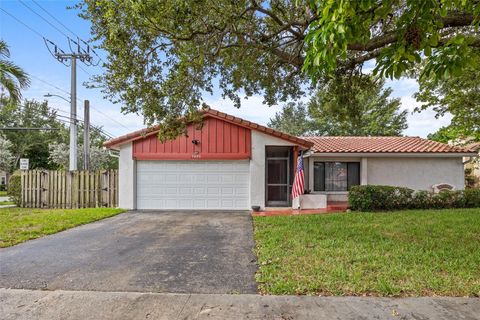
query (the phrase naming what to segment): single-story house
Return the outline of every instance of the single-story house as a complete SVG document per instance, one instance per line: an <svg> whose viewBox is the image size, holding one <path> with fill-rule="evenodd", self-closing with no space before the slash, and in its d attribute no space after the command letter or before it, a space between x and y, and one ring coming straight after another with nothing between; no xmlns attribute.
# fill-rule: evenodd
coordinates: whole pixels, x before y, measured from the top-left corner
<svg viewBox="0 0 480 320"><path fill-rule="evenodd" d="M416 137L295 137L249 121L211 109L204 109L203 114L203 123L202 127L192 124L187 127L187 134L163 143L158 140L156 127L138 131L107 141L104 146L120 151L119 168L119 206L128 209L202 209L247 210L254 206L262 208L275 207L288 207L292 205L291 192L298 154L303 154L305 174L306 205L301 207L325 207L327 201L346 201L350 186L369 184L403 186L419 190L431 190L435 184L449 184L458 189L464 189L464 170L462 157L474 155L469 150Z"/></svg>

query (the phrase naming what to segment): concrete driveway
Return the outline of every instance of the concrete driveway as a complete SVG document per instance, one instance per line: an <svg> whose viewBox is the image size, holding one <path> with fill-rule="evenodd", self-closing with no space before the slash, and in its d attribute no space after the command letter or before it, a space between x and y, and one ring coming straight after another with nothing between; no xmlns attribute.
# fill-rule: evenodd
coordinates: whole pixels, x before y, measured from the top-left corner
<svg viewBox="0 0 480 320"><path fill-rule="evenodd" d="M251 216L246 212L130 212L8 248L0 249L0 287L11 288L58 290L129 291L148 292L203 293L256 293L254 274L256 270L255 258L252 250L254 245Z"/></svg>

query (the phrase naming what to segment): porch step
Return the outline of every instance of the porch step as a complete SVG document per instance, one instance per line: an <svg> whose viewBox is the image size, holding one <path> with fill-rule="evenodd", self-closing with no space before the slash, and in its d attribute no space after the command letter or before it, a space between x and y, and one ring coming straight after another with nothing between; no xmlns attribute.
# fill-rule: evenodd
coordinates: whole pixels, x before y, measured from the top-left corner
<svg viewBox="0 0 480 320"><path fill-rule="evenodd" d="M330 210L347 210L348 208L348 202L344 201L331 201L327 203L327 209Z"/></svg>

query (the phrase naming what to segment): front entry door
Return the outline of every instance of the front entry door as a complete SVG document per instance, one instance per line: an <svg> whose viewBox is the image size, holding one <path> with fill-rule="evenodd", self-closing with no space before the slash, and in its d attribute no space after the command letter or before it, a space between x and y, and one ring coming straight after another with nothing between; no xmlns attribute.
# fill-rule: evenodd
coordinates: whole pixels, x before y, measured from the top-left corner
<svg viewBox="0 0 480 320"><path fill-rule="evenodd" d="M290 197L292 174L291 166L292 164L292 148L290 147L270 146L272 147L266 147L266 206L277 207L290 206Z"/></svg>

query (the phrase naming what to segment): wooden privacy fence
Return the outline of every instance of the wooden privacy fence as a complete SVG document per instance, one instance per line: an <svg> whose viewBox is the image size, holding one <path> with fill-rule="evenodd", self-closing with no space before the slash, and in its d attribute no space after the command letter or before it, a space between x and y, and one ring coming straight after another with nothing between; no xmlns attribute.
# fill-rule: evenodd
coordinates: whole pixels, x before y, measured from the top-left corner
<svg viewBox="0 0 480 320"><path fill-rule="evenodd" d="M21 172L21 181L22 191L21 206L29 208L78 208L101 207L118 207L118 170L82 171L72 171L27 170Z"/></svg>

